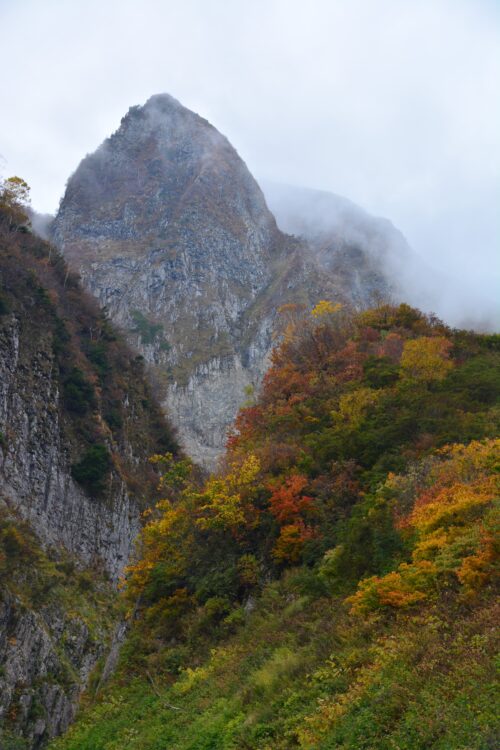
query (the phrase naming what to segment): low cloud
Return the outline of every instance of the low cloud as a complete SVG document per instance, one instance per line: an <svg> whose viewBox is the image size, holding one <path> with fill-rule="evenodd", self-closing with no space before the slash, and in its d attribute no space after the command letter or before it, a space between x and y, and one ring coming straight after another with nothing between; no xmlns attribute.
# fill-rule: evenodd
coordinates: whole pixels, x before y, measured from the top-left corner
<svg viewBox="0 0 500 750"><path fill-rule="evenodd" d="M33 206L42 213L55 211L66 180L86 153L91 152L114 131L130 105L144 103L152 94L166 91L210 121L233 142L253 173L275 181L317 188L345 196L375 215L388 217L429 267L450 279L438 295L442 314L452 320L500 320L495 300L499 297L500 189L500 101L496 90L500 76L500 9L494 0L423 0L417 3L398 0L314 0L306 5L298 0L234 0L187 0L183 3L148 0L75 1L70 3L3 0L0 6L0 44L10 69L0 82L0 151L7 160L6 174L21 174L32 186Z"/></svg>

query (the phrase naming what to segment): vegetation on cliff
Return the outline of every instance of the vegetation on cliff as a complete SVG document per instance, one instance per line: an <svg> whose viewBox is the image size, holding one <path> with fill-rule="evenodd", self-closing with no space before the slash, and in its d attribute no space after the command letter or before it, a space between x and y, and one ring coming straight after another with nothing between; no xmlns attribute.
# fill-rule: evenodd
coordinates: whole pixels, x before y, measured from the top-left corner
<svg viewBox="0 0 500 750"><path fill-rule="evenodd" d="M141 535L138 562L129 568L124 590L133 625L116 676L104 693L89 695L79 722L53 746L59 750L149 750L166 747L189 750L241 748L259 750L349 748L419 750L494 748L499 729L495 713L496 588L498 584L498 429L500 382L499 337L456 331L406 305L380 307L354 315L329 301L321 301L309 315L293 304L282 309L282 337L258 400L241 410L221 470L201 485L193 479L189 461L176 461L167 453L151 459L162 471L159 501Z"/></svg>
<svg viewBox="0 0 500 750"><path fill-rule="evenodd" d="M112 579L127 561L131 538L138 529L140 511L152 503L158 476L148 459L152 451L178 451L175 437L164 417L145 378L142 359L128 348L94 301L81 288L77 277L70 272L59 252L31 232L26 209L29 188L20 178L13 178L0 185L0 747L5 750L40 747L70 724L79 695L100 658L104 663L121 611Z"/></svg>
<svg viewBox="0 0 500 750"><path fill-rule="evenodd" d="M179 452L172 428L167 424L146 380L143 359L128 348L121 335L112 327L104 310L81 288L77 275L70 271L63 258L55 248L32 233L21 201L27 196L25 183L19 181L26 194L20 197L5 187L0 194L0 322L8 323L12 317L19 321L26 340L30 335L33 349L49 339L57 370L55 374L61 391L60 408L66 431L67 445L73 464L73 476L91 495L102 493L112 480L110 469L126 481L129 489L144 505L149 502L156 480L155 472L147 469L147 457L158 450ZM8 446L8 425L3 434L4 448Z"/></svg>

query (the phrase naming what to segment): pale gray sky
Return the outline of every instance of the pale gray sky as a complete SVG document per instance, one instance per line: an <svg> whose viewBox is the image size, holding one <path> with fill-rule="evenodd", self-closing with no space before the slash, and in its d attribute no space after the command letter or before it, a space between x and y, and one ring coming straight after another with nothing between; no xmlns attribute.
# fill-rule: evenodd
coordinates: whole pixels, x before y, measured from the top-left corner
<svg viewBox="0 0 500 750"><path fill-rule="evenodd" d="M33 206L40 211L55 211L67 178L82 158L114 130L130 105L143 103L151 94L166 91L208 119L229 138L257 177L329 190L348 197L371 212L388 217L400 228L416 251L440 268L452 268L468 288L469 306L500 295L500 0L148 0L0 0L0 44L4 69L0 81L0 153L4 157L3 174L21 174L32 186Z"/></svg>

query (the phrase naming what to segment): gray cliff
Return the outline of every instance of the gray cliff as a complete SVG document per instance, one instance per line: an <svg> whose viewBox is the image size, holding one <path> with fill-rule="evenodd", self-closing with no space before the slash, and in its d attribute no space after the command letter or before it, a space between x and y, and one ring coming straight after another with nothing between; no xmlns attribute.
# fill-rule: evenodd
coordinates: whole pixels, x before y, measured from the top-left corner
<svg viewBox="0 0 500 750"><path fill-rule="evenodd" d="M380 230L374 252L355 236L339 237L338 232L327 242L292 229L295 237L280 231L260 189L234 148L213 126L166 94L153 97L142 107L131 107L117 131L93 154L86 157L70 178L52 229L54 240L90 290L146 358L163 393L163 401L187 451L199 462L212 467L224 448L228 429L245 397L245 388L258 386L272 349L276 310L286 301L312 305L325 297L362 307L389 293L390 283L383 264L386 240ZM406 252L406 244L402 238L397 251ZM374 222L366 215L365 225Z"/></svg>
<svg viewBox="0 0 500 750"><path fill-rule="evenodd" d="M151 454L175 449L175 440L153 398L138 357L125 346L90 296L82 291L53 247L26 231L14 231L0 210L0 748L37 748L67 728L75 714L78 699L99 662L109 651L121 616L115 606L117 581L131 557L143 510L154 500L155 476L147 459Z"/></svg>
<svg viewBox="0 0 500 750"><path fill-rule="evenodd" d="M64 428L60 405L61 398L60 385L49 332L32 320L29 333L23 329L23 321L13 315L4 318L0 331L0 429L5 438L0 450L0 500L17 516L27 521L45 545L62 546L87 566L100 562L112 580L117 580L129 558L133 542L140 526L140 507L131 497L123 480L118 474L114 478L112 492L108 498L96 502L72 477L70 452ZM36 348L31 337L36 333Z"/></svg>

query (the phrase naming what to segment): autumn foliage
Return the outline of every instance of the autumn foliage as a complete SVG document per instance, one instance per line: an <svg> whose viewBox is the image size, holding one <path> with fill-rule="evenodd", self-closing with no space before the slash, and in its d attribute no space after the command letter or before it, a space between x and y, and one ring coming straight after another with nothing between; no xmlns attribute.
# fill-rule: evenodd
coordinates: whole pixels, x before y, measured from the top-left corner
<svg viewBox="0 0 500 750"><path fill-rule="evenodd" d="M292 305L283 309L282 343L276 349L257 402L241 410L228 443L228 451L222 469L202 483L195 479L185 461L176 463L171 456L152 459L163 472L160 490L163 496L142 534L139 560L128 572L129 598L139 595L153 625L156 612L177 604L181 592L186 592L182 617L190 621L215 598L230 604L262 585L265 576L302 563L319 566L328 585L341 592L363 580L350 605L353 611L412 606L437 593L443 566L438 562L460 545L459 518L471 536L473 517L482 516L491 502L492 478L469 466L492 450L474 439L495 434L498 356L481 337L449 330L441 322L407 306L385 306L356 315L324 299L308 314ZM469 541L469 555L455 558L454 582L489 580L487 561L492 553L490 528L474 526L475 542ZM404 480L406 468L433 454L432 469L418 490L403 488L401 500L389 497ZM481 359L483 385L480 398L474 390L475 362ZM444 447L459 439L474 440L469 446ZM408 539L415 540L410 552Z"/></svg>
<svg viewBox="0 0 500 750"><path fill-rule="evenodd" d="M219 471L203 481L188 463L168 454L152 459L162 475L158 505L148 516L139 541L137 562L128 569L125 592L134 619L112 696L95 707L61 748L158 747L266 750L353 748L416 750L493 747L496 736L494 654L499 565L498 492L500 364L499 337L452 330L436 319L406 305L387 305L355 314L331 301L321 299L309 314L302 305L287 305L281 312L280 339L257 399L240 411Z"/></svg>

